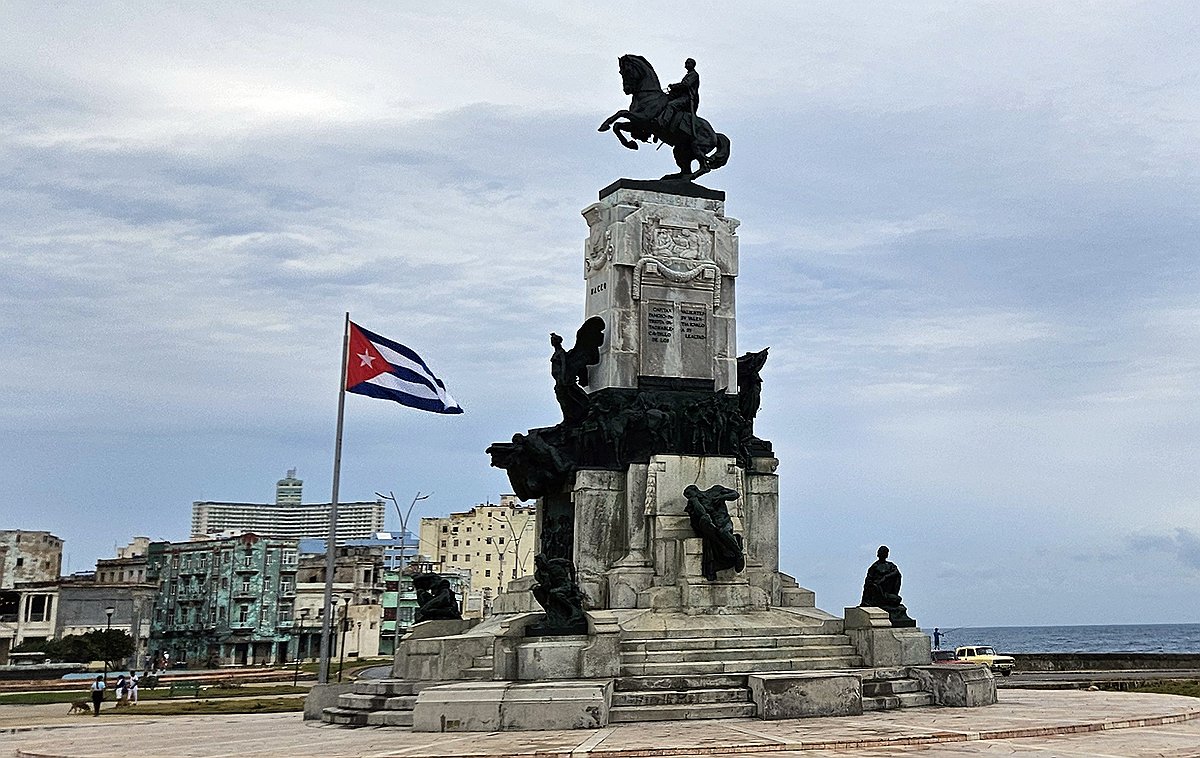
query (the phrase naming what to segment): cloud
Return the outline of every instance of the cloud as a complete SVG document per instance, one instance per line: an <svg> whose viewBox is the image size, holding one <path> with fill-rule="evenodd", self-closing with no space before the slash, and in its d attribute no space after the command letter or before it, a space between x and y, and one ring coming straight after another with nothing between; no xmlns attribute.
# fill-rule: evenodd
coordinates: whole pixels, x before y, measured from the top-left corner
<svg viewBox="0 0 1200 758"><path fill-rule="evenodd" d="M1200 570L1200 532L1181 527L1165 533L1138 533L1128 536L1125 541L1127 549L1136 556L1151 553L1159 553L1168 555L1190 569Z"/></svg>

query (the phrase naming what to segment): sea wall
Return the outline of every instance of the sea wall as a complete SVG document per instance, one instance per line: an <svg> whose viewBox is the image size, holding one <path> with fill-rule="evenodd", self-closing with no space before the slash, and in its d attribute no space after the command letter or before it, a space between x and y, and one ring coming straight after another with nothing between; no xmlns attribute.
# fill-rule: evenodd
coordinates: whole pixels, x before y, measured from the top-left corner
<svg viewBox="0 0 1200 758"><path fill-rule="evenodd" d="M1058 671L1139 670L1165 670L1200 669L1200 653L1116 653L1011 653L1016 660L1016 671L1044 672Z"/></svg>

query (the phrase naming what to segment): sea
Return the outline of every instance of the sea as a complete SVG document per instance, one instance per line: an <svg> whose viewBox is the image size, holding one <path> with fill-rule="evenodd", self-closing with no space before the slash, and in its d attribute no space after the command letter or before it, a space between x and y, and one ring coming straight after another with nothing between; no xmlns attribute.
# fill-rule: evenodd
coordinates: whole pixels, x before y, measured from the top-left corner
<svg viewBox="0 0 1200 758"><path fill-rule="evenodd" d="M1015 626L939 628L943 635L941 649L969 645L989 645L1001 653L1137 652L1160 653L1200 653L1200 624L1152 624L1144 625ZM933 628L922 630L931 635Z"/></svg>

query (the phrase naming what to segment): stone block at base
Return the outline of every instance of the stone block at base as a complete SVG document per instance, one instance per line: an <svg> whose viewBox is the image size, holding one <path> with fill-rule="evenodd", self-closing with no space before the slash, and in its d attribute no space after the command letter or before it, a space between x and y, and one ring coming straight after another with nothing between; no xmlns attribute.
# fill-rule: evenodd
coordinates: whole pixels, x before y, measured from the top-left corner
<svg viewBox="0 0 1200 758"><path fill-rule="evenodd" d="M847 672L809 673L790 672L774 674L770 673L749 675L748 682L753 700L757 706L759 719L772 720L827 716L849 716L862 714L862 682L859 676Z"/></svg>
<svg viewBox="0 0 1200 758"><path fill-rule="evenodd" d="M581 658L583 649L589 644L587 635L577 636L568 636L533 639L520 644L516 647L518 666L517 679L524 681L561 680L579 679L582 674Z"/></svg>
<svg viewBox="0 0 1200 758"><path fill-rule="evenodd" d="M909 676L921 683L922 689L932 694L935 704L953 707L974 707L990 705L997 703L997 695L994 677L985 665L948 664L944 665L916 666L909 669Z"/></svg>
<svg viewBox="0 0 1200 758"><path fill-rule="evenodd" d="M413 732L487 732L513 730L555 730L597 728L607 725L613 680L585 680L540 683L488 682L465 682L425 689L419 695L413 711Z"/></svg>
<svg viewBox="0 0 1200 758"><path fill-rule="evenodd" d="M304 720L321 720L323 709L338 706L338 700L341 695L350 693L354 691L354 682L349 682L339 683L319 684L313 685L304 700Z"/></svg>

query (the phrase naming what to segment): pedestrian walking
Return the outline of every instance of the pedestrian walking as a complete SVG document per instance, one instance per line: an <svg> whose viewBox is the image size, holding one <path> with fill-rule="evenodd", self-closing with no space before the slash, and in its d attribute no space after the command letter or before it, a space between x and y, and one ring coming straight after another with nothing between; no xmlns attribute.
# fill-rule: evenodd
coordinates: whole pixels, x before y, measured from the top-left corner
<svg viewBox="0 0 1200 758"><path fill-rule="evenodd" d="M117 682L116 687L117 700L118 704L126 704L128 697L128 683L126 678L124 675L120 675Z"/></svg>
<svg viewBox="0 0 1200 758"><path fill-rule="evenodd" d="M138 688L139 678L136 671L132 671L128 681L128 686L129 700L131 705L136 705L138 701Z"/></svg>
<svg viewBox="0 0 1200 758"><path fill-rule="evenodd" d="M94 716L98 716L100 711L100 705L104 699L104 693L106 686L103 675L98 675L91 686L91 695L94 711Z"/></svg>

